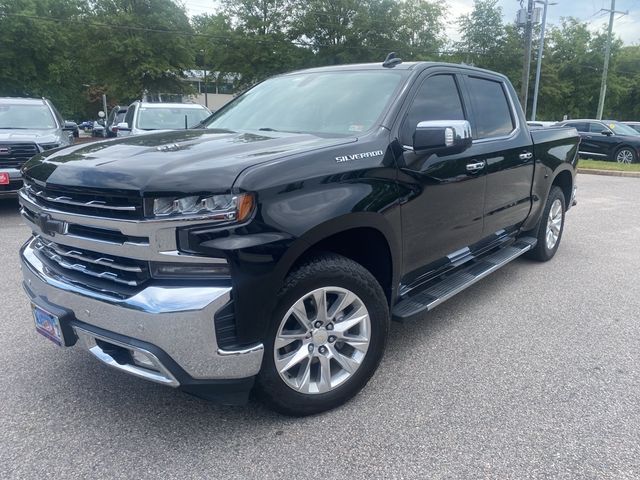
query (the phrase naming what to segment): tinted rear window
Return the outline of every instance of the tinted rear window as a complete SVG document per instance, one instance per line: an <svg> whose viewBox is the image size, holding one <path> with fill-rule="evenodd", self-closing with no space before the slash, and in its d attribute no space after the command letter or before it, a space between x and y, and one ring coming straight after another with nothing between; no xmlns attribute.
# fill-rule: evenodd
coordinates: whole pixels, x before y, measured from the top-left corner
<svg viewBox="0 0 640 480"><path fill-rule="evenodd" d="M514 127L514 121L510 107L502 83L496 81L474 77L468 77L468 81L475 117L476 138L487 138L503 136L507 135L513 131Z"/></svg>

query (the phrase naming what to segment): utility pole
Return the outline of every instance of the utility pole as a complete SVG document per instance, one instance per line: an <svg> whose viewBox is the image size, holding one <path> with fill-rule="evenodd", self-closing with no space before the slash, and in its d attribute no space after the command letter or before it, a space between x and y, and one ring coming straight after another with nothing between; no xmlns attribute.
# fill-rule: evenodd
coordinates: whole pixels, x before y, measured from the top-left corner
<svg viewBox="0 0 640 480"><path fill-rule="evenodd" d="M618 13L625 15L629 12L615 11L615 0L611 0L611 9L602 9L601 11L609 11L609 19L607 43L606 46L600 93L596 118L600 121L602 118L607 86L607 79L610 56L612 37L613 23L615 14Z"/></svg>
<svg viewBox="0 0 640 480"><path fill-rule="evenodd" d="M536 70L534 92L532 109L531 120L536 121L537 106L541 71L541 67L544 45L547 11L549 5L557 5L557 3L549 3L549 0L537 0L536 3L541 3L544 5L543 10L542 22L541 29Z"/></svg>
<svg viewBox="0 0 640 480"><path fill-rule="evenodd" d="M522 85L521 92L521 101L523 110L526 118L526 114L528 98L528 92L530 72L530 65L531 55L533 12L534 0L528 0L528 3L526 12L525 35L525 49L523 67Z"/></svg>
<svg viewBox="0 0 640 480"><path fill-rule="evenodd" d="M206 53L204 49L203 49L201 50L200 50L203 56L204 77L205 103L205 107L209 108L208 107L208 97L207 82L206 57Z"/></svg>

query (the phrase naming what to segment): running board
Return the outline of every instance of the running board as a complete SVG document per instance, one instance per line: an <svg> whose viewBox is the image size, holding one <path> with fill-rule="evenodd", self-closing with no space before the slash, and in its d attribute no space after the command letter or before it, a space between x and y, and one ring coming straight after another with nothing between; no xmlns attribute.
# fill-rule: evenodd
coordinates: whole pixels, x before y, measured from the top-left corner
<svg viewBox="0 0 640 480"><path fill-rule="evenodd" d="M403 321L434 308L500 268L535 247L537 240L532 237L521 237L514 243L478 260L472 265L445 277L437 283L422 291L399 302L392 310L393 319L397 321Z"/></svg>

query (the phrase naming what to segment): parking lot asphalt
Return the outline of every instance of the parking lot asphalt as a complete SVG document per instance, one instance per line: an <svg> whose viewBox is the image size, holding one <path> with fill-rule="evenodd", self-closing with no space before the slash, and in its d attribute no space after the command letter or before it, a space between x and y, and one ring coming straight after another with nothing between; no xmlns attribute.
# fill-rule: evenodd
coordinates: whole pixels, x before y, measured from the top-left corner
<svg viewBox="0 0 640 480"><path fill-rule="evenodd" d="M104 367L79 348L60 349L35 333L27 300L22 291L17 251L29 233L17 213L17 202L0 200L0 478L23 479L64 478L258 479L561 478L640 478L640 179L579 175L579 205L568 213L565 233L557 256L545 265L519 259L431 312L422 320L393 325L387 353L376 375L359 397L333 412L301 419L282 417L254 402L245 407L218 406Z"/></svg>

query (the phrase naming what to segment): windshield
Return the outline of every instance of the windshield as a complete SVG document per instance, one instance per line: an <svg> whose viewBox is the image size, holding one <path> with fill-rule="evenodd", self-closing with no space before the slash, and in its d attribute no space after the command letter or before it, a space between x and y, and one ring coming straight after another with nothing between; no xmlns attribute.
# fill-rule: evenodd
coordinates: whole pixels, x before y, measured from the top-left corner
<svg viewBox="0 0 640 480"><path fill-rule="evenodd" d="M347 135L369 130L380 116L399 85L404 75L403 71L343 71L339 72L304 73L272 78L258 85L215 114L206 126L209 128L235 130L270 130L295 132L339 134Z"/></svg>
<svg viewBox="0 0 640 480"><path fill-rule="evenodd" d="M57 128L53 115L47 106L43 104L26 105L24 104L0 104L0 129L52 129Z"/></svg>
<svg viewBox="0 0 640 480"><path fill-rule="evenodd" d="M204 108L156 107L149 108L141 107L139 115L137 128L145 130L172 129L185 129L185 115L187 118L186 126L190 128L198 124L208 116L209 112Z"/></svg>
<svg viewBox="0 0 640 480"><path fill-rule="evenodd" d="M610 122L606 122L606 125L618 135L631 135L636 136L640 135L640 133L634 129L629 126L615 121Z"/></svg>

